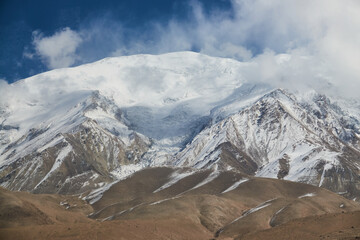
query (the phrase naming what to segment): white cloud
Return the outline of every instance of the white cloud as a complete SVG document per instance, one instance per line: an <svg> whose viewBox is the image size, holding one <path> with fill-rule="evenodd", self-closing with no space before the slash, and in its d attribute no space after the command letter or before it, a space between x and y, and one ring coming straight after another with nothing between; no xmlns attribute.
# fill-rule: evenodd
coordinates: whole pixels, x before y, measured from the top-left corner
<svg viewBox="0 0 360 240"><path fill-rule="evenodd" d="M72 66L76 62L78 58L76 51L82 40L81 36L76 32L69 28L65 28L48 37L44 37L41 33L37 31L33 32L33 44L35 48L37 55L39 55L48 68L52 69Z"/></svg>
<svg viewBox="0 0 360 240"><path fill-rule="evenodd" d="M246 61L250 60L253 56L251 51L239 45L233 45L235 44L228 42L224 42L226 43L221 44L218 46L214 46L210 44L205 44L201 50L201 52L205 53L209 55L221 57L227 57L236 59Z"/></svg>
<svg viewBox="0 0 360 240"><path fill-rule="evenodd" d="M330 86L345 95L359 96L356 89L360 89L360 14L360 2L356 0L292 0L288 1L278 0L232 0L232 12L205 14L200 4L193 1L193 22L187 23L178 21L164 27L163 34L159 36L160 40L166 39L167 45L173 46L169 40L175 38L178 33L182 34L176 39L183 39L188 45L195 46L199 51L210 55L235 58L242 61L248 61L254 55L250 61L256 63L257 69L249 76L255 81L263 81L281 87L299 88L306 86L313 86L322 91ZM277 62L280 54L286 54L290 56L289 60L281 63Z"/></svg>
<svg viewBox="0 0 360 240"><path fill-rule="evenodd" d="M33 59L34 58L34 54L30 52L27 50L26 49L23 53L23 57L29 59Z"/></svg>
<svg viewBox="0 0 360 240"><path fill-rule="evenodd" d="M50 68L64 67L79 63L94 61L104 57L146 53L156 54L175 51L194 50L208 55L234 58L241 61L249 61L255 63L253 71L247 71L247 77L253 81L261 81L281 87L301 88L308 86L313 86L321 90L332 86L343 93L358 96L357 89L360 89L360 20L360 0L291 0L287 1L279 0L231 0L232 8L228 11L213 10L209 12L203 10L203 6L198 1L191 1L189 5L191 10L187 20L174 18L166 22L152 22L139 29L131 29L107 16L97 19L93 19L91 23L83 25L75 32L67 28L49 37L44 37L35 33L34 44L36 51Z"/></svg>

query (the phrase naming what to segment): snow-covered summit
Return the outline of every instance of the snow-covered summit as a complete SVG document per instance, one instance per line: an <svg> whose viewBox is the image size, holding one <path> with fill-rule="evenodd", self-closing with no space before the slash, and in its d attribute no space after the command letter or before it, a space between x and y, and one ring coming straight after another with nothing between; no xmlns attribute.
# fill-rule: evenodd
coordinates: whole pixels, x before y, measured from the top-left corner
<svg viewBox="0 0 360 240"><path fill-rule="evenodd" d="M148 166L176 165L203 168L233 169L250 174L307 182L339 191L353 191L348 196L354 196L360 192L355 186L359 177L360 164L357 159L360 155L360 116L359 103L338 98L331 99L312 90L296 94L283 89L276 89L267 84L249 82L243 73L255 63L244 63L229 59L211 57L193 52L181 52L159 55L138 55L103 59L97 62L72 68L58 69L37 75L0 88L0 184L11 189L44 192L81 193L124 177L133 172ZM357 180L350 184L355 175ZM341 176L335 179L334 174Z"/></svg>
<svg viewBox="0 0 360 240"><path fill-rule="evenodd" d="M14 83L11 87L16 91L12 92L21 94L16 96L17 100L25 92L28 99L35 98L36 100L50 96L59 95L78 91L99 90L102 95L113 99L119 106L126 107L138 105L153 106L162 106L181 101L186 101L197 98L204 98L209 102L213 102L224 97L235 88L245 82L241 77L241 70L246 64L231 59L215 58L192 52L178 52L160 55L138 55L108 58L92 63L70 68L58 69L43 73Z"/></svg>
<svg viewBox="0 0 360 240"><path fill-rule="evenodd" d="M229 59L215 58L192 52L181 52L161 55L138 55L122 57L108 58L92 63L72 68L58 69L43 73L17 82L1 90L1 108L4 113L1 117L4 124L18 127L27 131L35 125L58 115L63 115L63 111L65 111L96 90L103 96L114 102L117 106L123 108L129 119L137 130L147 134L156 139L162 139L164 134L168 137L176 137L182 130L191 127L191 121L197 121L200 117L209 115L210 111L233 93L235 89L242 86L245 82L241 74L242 69L248 65ZM174 123L173 119L182 119L186 121L185 125Z"/></svg>

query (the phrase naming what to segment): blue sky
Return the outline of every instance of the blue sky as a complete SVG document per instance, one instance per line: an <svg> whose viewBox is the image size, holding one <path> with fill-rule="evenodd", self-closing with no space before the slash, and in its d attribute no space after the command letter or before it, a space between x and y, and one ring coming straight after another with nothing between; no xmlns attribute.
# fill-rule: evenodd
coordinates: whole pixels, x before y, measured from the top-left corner
<svg viewBox="0 0 360 240"><path fill-rule="evenodd" d="M141 0L124 1L112 0L108 1L102 0L63 0L59 1L47 0L1 0L0 5L0 78L5 79L10 82L48 70L49 66L35 53L33 42L35 32L39 32L43 36L51 36L65 28L77 31L99 27L104 27L109 31L121 31L121 33L106 34L105 29L102 36L93 36L91 40L83 44L82 48L96 48L77 61L74 65L99 59L107 56L118 47L118 42L129 41L133 38L140 37L150 41L153 36L146 36L142 34L154 24L164 25L172 19L176 19L180 21L190 21L191 6L189 2L178 0L155 0L151 1ZM213 10L228 11L231 6L229 1L207 0L202 3L205 11L209 12Z"/></svg>
<svg viewBox="0 0 360 240"><path fill-rule="evenodd" d="M178 51L194 51L213 56L233 58L237 60L256 64L257 70L246 75L254 81L265 81L283 87L305 85L321 89L329 87L357 97L360 86L360 1L356 0L175 0L155 0L151 1L139 0L126 1L64 0L60 1L40 0L1 0L0 8L0 78L9 83L35 74L53 69L74 66L108 57L146 53L155 54Z"/></svg>

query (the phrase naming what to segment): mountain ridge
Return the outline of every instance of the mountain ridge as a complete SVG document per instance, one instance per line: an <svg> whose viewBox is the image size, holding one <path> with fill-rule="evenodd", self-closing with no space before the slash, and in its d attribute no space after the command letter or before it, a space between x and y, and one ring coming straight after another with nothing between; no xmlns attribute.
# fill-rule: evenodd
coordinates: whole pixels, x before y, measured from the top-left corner
<svg viewBox="0 0 360 240"><path fill-rule="evenodd" d="M38 75L15 83L2 90L3 95L0 106L0 185L13 190L24 190L41 193L55 193L88 194L95 189L119 180L145 167L164 166L211 168L226 170L232 169L252 175L292 180L325 187L335 192L346 192L342 195L359 201L360 165L360 109L346 100L333 100L313 90L301 93L275 88L267 84L247 82L242 73L252 63L243 63L228 59L215 58L196 53L186 52L160 55L140 55L107 59L69 69L60 69Z"/></svg>

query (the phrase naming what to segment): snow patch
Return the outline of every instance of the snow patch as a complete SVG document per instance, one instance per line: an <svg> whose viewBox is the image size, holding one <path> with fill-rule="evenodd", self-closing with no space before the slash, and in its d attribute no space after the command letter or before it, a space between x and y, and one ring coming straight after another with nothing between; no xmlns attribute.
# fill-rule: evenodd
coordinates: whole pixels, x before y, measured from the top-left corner
<svg viewBox="0 0 360 240"><path fill-rule="evenodd" d="M231 186L221 193L225 193L231 191L235 189L241 184L250 180L248 179L244 178L246 179L242 179L236 182Z"/></svg>
<svg viewBox="0 0 360 240"><path fill-rule="evenodd" d="M276 212L272 217L270 221L270 226L274 225L273 224L273 223L278 215L278 213L279 215L281 211L282 212L286 207L287 206L283 207Z"/></svg>
<svg viewBox="0 0 360 240"><path fill-rule="evenodd" d="M298 197L299 199L307 197L312 197L316 196L316 193L309 193L302 195Z"/></svg>
<svg viewBox="0 0 360 240"><path fill-rule="evenodd" d="M56 137L51 141L47 144L37 150L37 152L41 153L43 151L48 148L52 147L58 144L64 140L64 138L61 134L61 136Z"/></svg>
<svg viewBox="0 0 360 240"><path fill-rule="evenodd" d="M93 190L86 196L81 199L88 201L91 205L100 200L105 192L112 186L120 181L121 180L118 180L107 184L104 186L97 189Z"/></svg>
<svg viewBox="0 0 360 240"><path fill-rule="evenodd" d="M60 167L64 160L67 155L73 150L71 145L69 143L66 147L62 148L57 157L51 169L41 181L36 185L34 189L35 189L40 186L43 182L49 178L54 171Z"/></svg>
<svg viewBox="0 0 360 240"><path fill-rule="evenodd" d="M125 179L126 178L136 172L146 167L146 165L140 163L138 164L133 164L123 165L116 169L112 171L111 172L112 175L119 180Z"/></svg>
<svg viewBox="0 0 360 240"><path fill-rule="evenodd" d="M333 168L335 166L332 164L328 163L324 166L320 181L318 186L321 187L323 184L325 177L325 175L326 171L327 171Z"/></svg>
<svg viewBox="0 0 360 240"><path fill-rule="evenodd" d="M170 179L170 181L165 184L154 191L153 193L156 193L170 187L175 184L182 179L193 174L194 172L194 170L191 170L187 172L181 173L178 172L181 170L178 170L171 174Z"/></svg>
<svg viewBox="0 0 360 240"><path fill-rule="evenodd" d="M192 188L187 191L189 191L193 190L205 185L210 182L217 178L220 174L220 171L214 171L210 174L209 175L209 176L201 182Z"/></svg>
<svg viewBox="0 0 360 240"><path fill-rule="evenodd" d="M182 197L180 196L176 196L174 197L165 199L154 202L148 205L156 205L169 200L173 200Z"/></svg>
<svg viewBox="0 0 360 240"><path fill-rule="evenodd" d="M230 223L231 224L247 216L252 213L256 212L271 205L272 204L268 202L273 200L268 200L270 201L267 201L247 211L241 216L237 218Z"/></svg>

